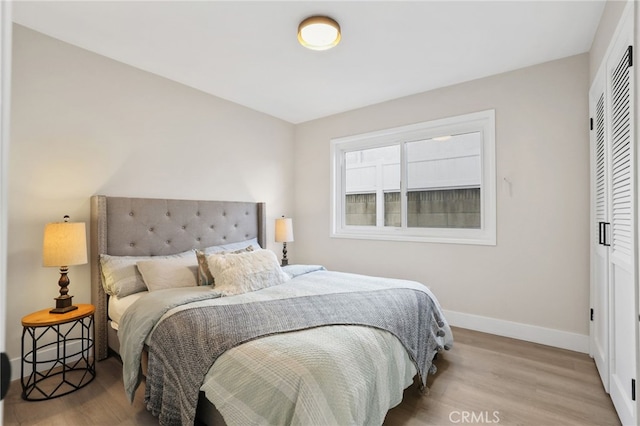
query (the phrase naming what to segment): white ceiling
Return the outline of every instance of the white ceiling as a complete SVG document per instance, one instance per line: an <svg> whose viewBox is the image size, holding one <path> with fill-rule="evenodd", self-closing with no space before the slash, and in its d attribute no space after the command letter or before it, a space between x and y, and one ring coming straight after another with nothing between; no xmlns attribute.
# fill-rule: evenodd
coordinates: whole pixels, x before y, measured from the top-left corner
<svg viewBox="0 0 640 426"><path fill-rule="evenodd" d="M14 22L75 45L293 123L299 123L372 104L589 51L604 5L604 1L450 1L317 1L313 2L291 1L106 1L18 1L13 4ZM335 49L321 52L308 50L298 44L296 37L298 23L309 15L326 14L337 20L342 27L342 41Z"/></svg>

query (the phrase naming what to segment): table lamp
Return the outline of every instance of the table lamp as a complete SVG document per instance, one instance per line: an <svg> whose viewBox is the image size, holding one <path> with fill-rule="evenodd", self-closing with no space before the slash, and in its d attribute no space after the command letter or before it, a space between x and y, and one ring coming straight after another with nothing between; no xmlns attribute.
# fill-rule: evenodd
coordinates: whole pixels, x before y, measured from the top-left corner
<svg viewBox="0 0 640 426"><path fill-rule="evenodd" d="M275 234L275 242L283 242L283 256L281 266L285 266L288 265L287 252L286 243L294 241L292 222L292 218L286 218L284 217L276 219Z"/></svg>
<svg viewBox="0 0 640 426"><path fill-rule="evenodd" d="M87 258L86 227L84 222L77 223L69 222L69 216L64 216L64 222L49 223L45 226L43 246L43 266L48 267L59 267L61 275L58 284L60 288L60 295L55 298L56 302L56 307L49 312L54 313L65 313L77 309L77 306L72 305L72 296L68 294L68 286L70 281L67 275L69 265L74 265L87 264Z"/></svg>

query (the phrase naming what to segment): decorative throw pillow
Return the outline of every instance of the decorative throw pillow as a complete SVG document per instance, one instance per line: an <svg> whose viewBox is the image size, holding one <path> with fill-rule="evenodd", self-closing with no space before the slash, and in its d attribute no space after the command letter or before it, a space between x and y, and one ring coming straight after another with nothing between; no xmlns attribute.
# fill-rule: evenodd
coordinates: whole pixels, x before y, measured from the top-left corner
<svg viewBox="0 0 640 426"><path fill-rule="evenodd" d="M146 260L159 259L184 258L192 258L193 254L189 251L177 254L166 256L115 256L104 254L100 254L100 264L102 275L102 281L103 287L106 293L112 296L124 297L128 295L147 290L147 287L136 266L137 262Z"/></svg>
<svg viewBox="0 0 640 426"><path fill-rule="evenodd" d="M215 280L210 271L207 261L207 255L204 251L197 249L193 249L196 255L198 266L198 274L197 272L199 286L206 285L214 285ZM250 245L246 247L232 252L230 253L239 253L247 251L253 251L254 247ZM226 251L214 252L217 254L224 254L229 253Z"/></svg>
<svg viewBox="0 0 640 426"><path fill-rule="evenodd" d="M192 258L175 258L173 259L149 260L137 262L137 266L149 291L155 291L169 288L188 287L192 287L197 285L197 273L198 267Z"/></svg>
<svg viewBox="0 0 640 426"><path fill-rule="evenodd" d="M208 255L207 260L210 270L215 279L215 289L225 295L234 295L257 290L284 283L291 278L282 271L275 254L269 250L260 250L236 253Z"/></svg>
<svg viewBox="0 0 640 426"><path fill-rule="evenodd" d="M204 251L198 249L194 249L195 254L197 259L198 270L197 271L197 286L210 285L214 285L214 279L210 272Z"/></svg>

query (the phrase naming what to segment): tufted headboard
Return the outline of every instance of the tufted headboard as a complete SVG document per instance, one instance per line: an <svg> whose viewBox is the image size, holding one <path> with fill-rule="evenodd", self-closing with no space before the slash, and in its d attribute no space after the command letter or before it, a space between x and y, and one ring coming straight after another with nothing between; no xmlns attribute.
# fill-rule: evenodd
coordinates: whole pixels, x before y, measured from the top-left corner
<svg viewBox="0 0 640 426"><path fill-rule="evenodd" d="M92 302L95 306L95 354L97 361L106 358L109 346L107 309L108 297L103 289L99 258L100 254L107 254L119 256L139 256L176 254L195 248L203 248L257 238L261 247L266 247L266 220L264 203L190 200L110 197L99 195L91 197L90 248Z"/></svg>

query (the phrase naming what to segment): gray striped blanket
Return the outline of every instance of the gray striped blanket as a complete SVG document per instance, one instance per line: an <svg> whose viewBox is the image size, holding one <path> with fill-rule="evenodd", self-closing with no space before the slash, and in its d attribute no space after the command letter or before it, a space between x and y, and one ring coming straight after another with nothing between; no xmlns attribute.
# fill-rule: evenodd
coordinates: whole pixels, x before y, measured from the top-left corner
<svg viewBox="0 0 640 426"><path fill-rule="evenodd" d="M445 322L430 296L424 292L406 288L379 290L297 297L285 300L276 300L217 306L197 307L180 311L160 322L150 337L149 371L145 397L148 409L158 417L162 425L185 424L193 425L199 391L207 372L218 357L227 350L245 342L269 335L329 325L358 325L372 327L388 331L398 338L415 364L423 387L435 354L442 348L438 342L443 340Z"/></svg>

